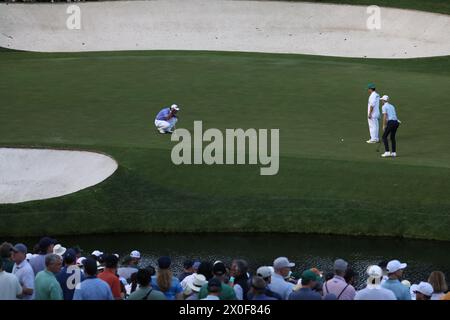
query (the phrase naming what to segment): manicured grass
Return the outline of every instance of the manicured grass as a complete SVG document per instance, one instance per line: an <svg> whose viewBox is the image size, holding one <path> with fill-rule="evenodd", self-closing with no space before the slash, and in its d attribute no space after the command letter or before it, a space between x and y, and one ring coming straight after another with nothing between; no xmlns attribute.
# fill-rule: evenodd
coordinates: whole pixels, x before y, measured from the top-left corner
<svg viewBox="0 0 450 320"><path fill-rule="evenodd" d="M286 0L289 1L298 1L318 3L350 4L351 5L376 5L384 7L391 7L405 9L410 9L433 12L437 13L450 14L450 1L444 0ZM286 1L284 0L271 0L274 1Z"/></svg>
<svg viewBox="0 0 450 320"><path fill-rule="evenodd" d="M69 147L106 152L119 161L120 167L114 175L99 185L65 197L13 205L0 205L0 235L7 236L78 234L141 231L181 232L240 231L298 232L361 235L381 235L450 240L450 142L448 89L450 85L450 57L391 61L269 54L197 52L130 52L51 54L16 52L0 52L0 145L23 146ZM152 123L156 114L163 106L178 102L182 108L178 127L192 129L194 120L203 120L203 128L280 128L280 170L277 176L259 176L259 165L225 166L188 165L175 167L170 160L171 149L174 145L169 136L156 134ZM368 134L366 115L367 105L366 83L370 81L377 83L381 93L390 95L402 122L398 135L398 159L381 159L374 146L365 144Z"/></svg>

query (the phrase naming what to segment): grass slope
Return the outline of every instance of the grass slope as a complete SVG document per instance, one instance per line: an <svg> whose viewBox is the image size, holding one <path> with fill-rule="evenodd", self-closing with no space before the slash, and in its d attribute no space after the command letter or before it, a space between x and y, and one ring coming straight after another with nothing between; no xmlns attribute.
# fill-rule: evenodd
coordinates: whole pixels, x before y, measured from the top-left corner
<svg viewBox="0 0 450 320"><path fill-rule="evenodd" d="M286 0L289 1L297 1L317 3L349 4L350 5L368 5L366 6L377 5L383 7L391 7L405 9L412 9L416 10L433 12L437 13L450 14L450 1L446 0ZM285 0L270 0L273 1L287 1Z"/></svg>
<svg viewBox="0 0 450 320"><path fill-rule="evenodd" d="M144 231L181 232L201 231L298 232L360 235L382 235L450 240L450 199L448 195L450 183L450 142L448 89L450 85L450 57L406 60L373 60L305 56L240 53L184 52L133 52L48 54L17 52L0 52L0 145L23 146L69 147L106 152L118 160L120 167L114 175L99 185L65 197L13 205L0 205L0 236ZM169 136L156 134L153 125L154 116L164 105L179 102L182 108L178 127L192 129L194 120L203 120L204 128L280 128L280 170L277 176L259 176L259 166L174 166L169 158L173 144ZM368 131L366 117L367 93L364 86L370 81L377 83L381 93L390 95L403 123L398 132L398 159L380 159L374 145L367 145Z"/></svg>

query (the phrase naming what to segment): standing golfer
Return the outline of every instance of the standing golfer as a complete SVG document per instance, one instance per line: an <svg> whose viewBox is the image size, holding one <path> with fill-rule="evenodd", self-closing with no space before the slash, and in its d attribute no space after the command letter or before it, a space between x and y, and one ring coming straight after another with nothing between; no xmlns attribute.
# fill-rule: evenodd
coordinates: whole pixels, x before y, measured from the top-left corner
<svg viewBox="0 0 450 320"><path fill-rule="evenodd" d="M376 86L371 82L368 86L369 97L368 102L368 122L370 135L370 139L365 142L370 143L379 143L379 119L380 115L379 106L380 97L376 90Z"/></svg>
<svg viewBox="0 0 450 320"><path fill-rule="evenodd" d="M158 131L162 134L168 133L172 133L176 123L178 119L176 114L180 110L178 106L176 104L172 104L170 108L165 108L160 111L157 115L155 121L155 125Z"/></svg>
<svg viewBox="0 0 450 320"><path fill-rule="evenodd" d="M383 117L383 130L384 132L382 137L385 148L385 152L380 156L385 157L396 157L396 138L395 138L397 130L399 126L399 121L397 117L395 107L389 103L389 97L385 94L381 99L383 105L382 109ZM392 152L390 152L388 141L388 137L390 134L390 138L392 146Z"/></svg>

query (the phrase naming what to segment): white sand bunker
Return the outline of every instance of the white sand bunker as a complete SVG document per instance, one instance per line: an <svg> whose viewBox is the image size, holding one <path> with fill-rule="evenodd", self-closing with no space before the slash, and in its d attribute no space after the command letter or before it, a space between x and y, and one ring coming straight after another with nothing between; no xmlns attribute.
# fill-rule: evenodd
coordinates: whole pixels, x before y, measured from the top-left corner
<svg viewBox="0 0 450 320"><path fill-rule="evenodd" d="M197 50L293 53L350 57L385 58L408 58L450 55L450 15L389 8L380 8L380 30L367 27L371 16L367 11L367 6L358 6L272 1L187 0L159 0L154 1L126 1L75 3L80 10L79 29L70 29L77 26L75 20L70 17L74 10L69 8L73 3L0 4L0 46L20 50L56 52L133 50Z"/></svg>
<svg viewBox="0 0 450 320"><path fill-rule="evenodd" d="M115 160L108 156L92 152L42 149L28 149L0 148L0 203L18 203L33 200L46 199L66 195L96 185L113 174L118 166Z"/></svg>

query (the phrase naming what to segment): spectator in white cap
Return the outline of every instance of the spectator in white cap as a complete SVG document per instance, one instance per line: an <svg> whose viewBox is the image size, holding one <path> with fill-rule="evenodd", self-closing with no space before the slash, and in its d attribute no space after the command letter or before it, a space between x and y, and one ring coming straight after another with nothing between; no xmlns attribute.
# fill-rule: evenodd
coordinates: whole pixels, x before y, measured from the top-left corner
<svg viewBox="0 0 450 320"><path fill-rule="evenodd" d="M294 284L286 281L285 280L291 270L291 268L295 266L295 263L290 262L287 257L279 257L275 259L273 264L274 272L271 278L271 282L269 285L269 289L274 292L281 296L283 300L287 300L290 294L293 290Z"/></svg>
<svg viewBox="0 0 450 320"><path fill-rule="evenodd" d="M139 269L139 265L141 258L141 253L139 251L135 250L133 250L130 254L131 259L130 264L130 266L135 267L135 268Z"/></svg>
<svg viewBox="0 0 450 320"><path fill-rule="evenodd" d="M61 259L66 251L66 248L64 247L60 244L56 244L53 248L53 253L61 257Z"/></svg>
<svg viewBox="0 0 450 320"><path fill-rule="evenodd" d="M334 263L334 277L323 284L323 295L326 296L330 294L336 295L337 300L354 300L356 292L353 286L345 281L344 277L348 268L348 264L345 260L341 259L337 259Z"/></svg>
<svg viewBox="0 0 450 320"><path fill-rule="evenodd" d="M433 294L433 288L431 284L427 282L420 282L417 286L417 284L412 285L411 288L412 293L414 293L416 298L415 300L431 300L431 298Z"/></svg>
<svg viewBox="0 0 450 320"><path fill-rule="evenodd" d="M265 291L265 295L269 297L275 298L277 300L283 300L283 299L279 294L274 292L270 290L269 285L271 282L272 275L273 273L272 271L273 267L269 266L261 266L256 270L256 274L254 276L260 277L264 280L266 284ZM250 290L247 296L248 300L253 300L253 292L251 291Z"/></svg>
<svg viewBox="0 0 450 320"><path fill-rule="evenodd" d="M184 291L189 293L186 296L185 300L199 300L199 293L203 286L207 285L208 281L207 281L205 276L201 274L194 274L193 277L193 282L189 283L188 286L187 290Z"/></svg>
<svg viewBox="0 0 450 320"><path fill-rule="evenodd" d="M15 245L12 249L13 255L13 260L15 263L12 272L18 279L22 289L23 294L21 298L23 300L31 300L34 296L34 283L35 277L34 272L30 264L26 259L27 251L27 247L23 244L20 243Z"/></svg>
<svg viewBox="0 0 450 320"><path fill-rule="evenodd" d="M104 253L98 250L94 250L91 254L92 258L94 258L97 262L99 259Z"/></svg>
<svg viewBox="0 0 450 320"><path fill-rule="evenodd" d="M158 131L163 134L168 133L172 133L175 128L175 125L178 120L177 114L180 109L177 104L173 104L168 108L163 108L157 115L155 119L155 125Z"/></svg>
<svg viewBox="0 0 450 320"><path fill-rule="evenodd" d="M407 267L407 263L402 263L397 260L391 260L387 265L388 279L382 285L383 288L390 290L395 294L397 300L411 300L411 296L408 288L401 283L400 280L403 275L403 270Z"/></svg>
<svg viewBox="0 0 450 320"><path fill-rule="evenodd" d="M381 287L381 283L383 275L383 271L380 267L376 265L368 266L367 273L368 276L366 288L361 290L356 293L354 300L397 300L393 292L392 291Z"/></svg>

